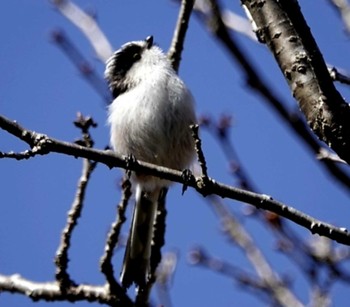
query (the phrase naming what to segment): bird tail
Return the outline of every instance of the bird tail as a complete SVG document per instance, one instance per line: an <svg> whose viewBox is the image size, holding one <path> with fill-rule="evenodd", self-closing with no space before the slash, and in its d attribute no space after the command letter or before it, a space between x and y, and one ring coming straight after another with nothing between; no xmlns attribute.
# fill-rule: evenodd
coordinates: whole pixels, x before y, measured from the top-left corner
<svg viewBox="0 0 350 307"><path fill-rule="evenodd" d="M157 212L158 199L160 194L160 189L156 189L153 191L143 191L139 185L136 190L136 200L131 223L129 236L126 247L121 274L120 279L123 287L128 288L133 282L142 289L146 284L150 271L151 246L154 233L154 225Z"/></svg>

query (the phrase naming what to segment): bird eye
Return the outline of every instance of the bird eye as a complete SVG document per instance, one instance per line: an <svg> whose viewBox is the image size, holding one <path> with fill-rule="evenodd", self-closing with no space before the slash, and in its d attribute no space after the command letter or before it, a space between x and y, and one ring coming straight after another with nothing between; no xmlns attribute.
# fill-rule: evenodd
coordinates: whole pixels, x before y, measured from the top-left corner
<svg viewBox="0 0 350 307"><path fill-rule="evenodd" d="M140 60L141 59L141 55L138 53L134 53L133 55L133 59L136 61Z"/></svg>

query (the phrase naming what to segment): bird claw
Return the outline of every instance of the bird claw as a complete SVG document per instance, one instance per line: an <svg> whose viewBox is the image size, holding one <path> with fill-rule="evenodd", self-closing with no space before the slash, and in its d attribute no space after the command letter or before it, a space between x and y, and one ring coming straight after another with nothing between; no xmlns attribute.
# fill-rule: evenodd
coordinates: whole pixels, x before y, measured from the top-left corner
<svg viewBox="0 0 350 307"><path fill-rule="evenodd" d="M189 169L185 169L184 171L183 169L181 176L184 182L182 188L182 195L184 194L187 189L189 184L194 181L194 177L192 173Z"/></svg>

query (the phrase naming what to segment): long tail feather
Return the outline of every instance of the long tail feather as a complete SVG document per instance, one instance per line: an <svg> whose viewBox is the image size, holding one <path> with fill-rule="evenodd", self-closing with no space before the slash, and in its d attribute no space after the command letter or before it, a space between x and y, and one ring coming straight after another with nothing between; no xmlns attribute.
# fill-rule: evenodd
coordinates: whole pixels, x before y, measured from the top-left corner
<svg viewBox="0 0 350 307"><path fill-rule="evenodd" d="M138 286L142 288L145 286L150 272L150 267L151 247L154 229L153 230L156 214L159 195L159 189L151 192L147 191L142 191L140 187L138 187L136 193L136 200L130 230L130 232L126 247L121 275L120 279L123 286L127 288L134 283Z"/></svg>

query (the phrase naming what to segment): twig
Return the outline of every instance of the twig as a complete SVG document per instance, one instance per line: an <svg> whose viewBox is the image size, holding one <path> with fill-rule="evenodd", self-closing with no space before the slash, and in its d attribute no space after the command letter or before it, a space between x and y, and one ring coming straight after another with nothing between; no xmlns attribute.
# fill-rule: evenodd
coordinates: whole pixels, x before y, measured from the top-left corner
<svg viewBox="0 0 350 307"><path fill-rule="evenodd" d="M343 84L345 84L350 85L350 78L349 74L342 70L333 66L328 65L327 67L331 77L333 81L337 81Z"/></svg>
<svg viewBox="0 0 350 307"><path fill-rule="evenodd" d="M111 45L106 37L99 27L95 19L94 19L89 15L72 2L68 0L51 0L51 1L63 16L64 16L82 32L86 37L95 51L97 57L103 64L110 57L113 51Z"/></svg>
<svg viewBox="0 0 350 307"><path fill-rule="evenodd" d="M71 208L68 214L67 222L62 232L60 244L55 257L56 271L56 279L62 291L64 291L72 285L76 286L70 277L68 271L68 264L69 260L68 255L68 251L71 244L71 237L74 229L77 225L78 220L81 215L86 189L91 175L96 166L97 163L84 159L83 162L83 167L81 176L79 180L77 191ZM93 146L93 142L88 131L89 128L96 125L92 119L83 117L79 112L77 120L73 123L83 131L83 140L81 141L83 145L89 148Z"/></svg>
<svg viewBox="0 0 350 307"><path fill-rule="evenodd" d="M57 282L36 282L30 281L17 274L8 276L0 275L0 291L4 292L4 291L26 295L34 301L44 300L48 302L59 301L66 301L75 302L82 301L97 302L101 304L106 304L115 307L119 306L122 307L126 306L131 307L133 305L130 299L125 294L117 299L111 296L104 286L94 286L86 284L81 284L77 286L72 286L62 292L62 290Z"/></svg>
<svg viewBox="0 0 350 307"><path fill-rule="evenodd" d="M253 240L241 225L217 197L212 196L207 199L222 222L223 226L223 230L230 240L240 248L250 262L264 286L265 290L269 292L271 296L279 306L303 306L284 283L272 269L261 252L253 241Z"/></svg>
<svg viewBox="0 0 350 307"><path fill-rule="evenodd" d="M168 58L172 61L172 65L175 71L178 72L180 64L181 59L181 55L183 48L186 34L194 2L194 0L182 0L177 22L174 32L172 41L170 47L168 51Z"/></svg>
<svg viewBox="0 0 350 307"><path fill-rule="evenodd" d="M156 287L159 300L161 305L164 306L171 307L172 305L169 289L173 280L178 260L178 251L171 251L173 252L168 252L163 255L162 260L157 270L157 287Z"/></svg>
<svg viewBox="0 0 350 307"><path fill-rule="evenodd" d="M349 5L347 0L329 0L329 2L331 5L331 6L335 8L341 17L345 26L345 27L347 31L349 35L350 33L350 5Z"/></svg>
<svg viewBox="0 0 350 307"><path fill-rule="evenodd" d="M226 27L231 30L241 34L256 42L258 41L256 36L248 19L245 18L231 11L226 9L227 10L222 10L222 19ZM208 5L207 0L195 0L194 10L203 17L206 15L210 14L210 5Z"/></svg>
<svg viewBox="0 0 350 307"><path fill-rule="evenodd" d="M122 185L123 195L121 200L118 206L118 213L116 221L112 225L107 237L104 253L100 261L100 266L101 272L105 275L107 282L109 286L109 290L112 294L117 295L122 291L123 293L125 292L117 282L114 276L114 271L112 262L112 258L114 253L115 247L118 242L121 227L126 220L125 213L127 205L132 193L131 190L131 183L128 178L124 178Z"/></svg>
<svg viewBox="0 0 350 307"><path fill-rule="evenodd" d="M322 160L330 160L334 162L345 164L347 164L346 162L337 155L333 153L332 154L329 150L322 148L321 149L318 155L317 154L317 159Z"/></svg>
<svg viewBox="0 0 350 307"><path fill-rule="evenodd" d="M31 150L27 150L23 152L12 152L14 151L6 152L0 152L0 159L2 158L6 158L15 159L19 161L22 160L26 160L33 157L38 154L39 154L39 152L35 152Z"/></svg>
<svg viewBox="0 0 350 307"><path fill-rule="evenodd" d="M194 247L189 253L189 264L199 266L223 275L234 280L239 284L245 287L242 287L243 290L250 290L254 292L254 294L265 295L261 296L270 303L271 301L271 293L269 288L264 281L258 278L246 270L220 259L212 257L210 254L201 247ZM275 305L278 306L285 306L285 304L280 305ZM272 306L275 306L273 303Z"/></svg>
<svg viewBox="0 0 350 307"><path fill-rule="evenodd" d="M15 122L11 121L0 115L0 127L28 144L32 147L41 146L43 149L41 154L52 152L63 154L75 157L80 157L95 161L110 167L128 168L134 171L138 172L190 186L198 191L201 195L215 194L221 197L233 199L250 204L258 208L273 212L307 229L312 233L327 237L345 245L350 245L350 233L344 228L340 228L316 219L292 207L280 202L273 200L271 196L254 193L220 183L209 178L210 186L204 186L198 183L202 178L198 178L189 182L183 178L182 172L140 161L127 165L125 157L117 155L110 151L103 151L57 140L41 134L25 129Z"/></svg>
<svg viewBox="0 0 350 307"><path fill-rule="evenodd" d="M239 182L238 186L244 189L251 191L258 192L258 190L255 186L248 173L241 162L232 142L228 136L230 126L231 126L231 116L222 115L219 120L215 124L210 117L206 116L199 118L199 122L201 127L207 128L207 130L215 136L215 140L218 141L228 161L231 173L237 178Z"/></svg>
<svg viewBox="0 0 350 307"><path fill-rule="evenodd" d="M56 30L51 32L51 37L53 41L63 52L70 60L73 64L81 73L84 78L99 95L103 98L106 103L110 103L112 99L111 93L108 89L107 83L98 75L92 66L79 50L78 48L68 37L62 30Z"/></svg>
<svg viewBox="0 0 350 307"><path fill-rule="evenodd" d="M192 136L195 142L195 148L197 155L198 161L202 171L202 176L206 181L208 177L207 167L205 159L204 154L201 147L201 140L199 137L198 131L199 129L199 125L191 125L190 127L192 132Z"/></svg>

